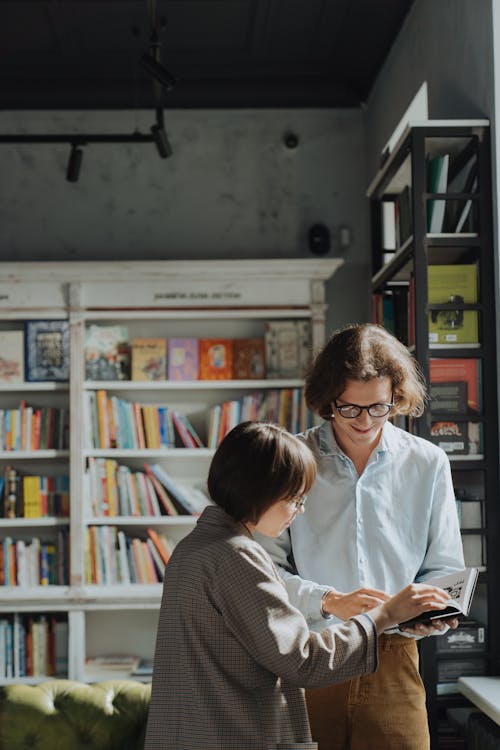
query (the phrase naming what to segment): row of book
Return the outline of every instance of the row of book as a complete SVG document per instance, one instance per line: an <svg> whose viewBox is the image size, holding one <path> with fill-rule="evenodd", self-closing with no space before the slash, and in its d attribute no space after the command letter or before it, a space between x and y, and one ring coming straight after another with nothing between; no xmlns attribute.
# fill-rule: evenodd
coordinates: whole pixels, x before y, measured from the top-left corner
<svg viewBox="0 0 500 750"><path fill-rule="evenodd" d="M240 338L149 337L129 339L128 327L123 325L103 325L93 324L87 327L85 342L85 373L88 380L114 380L159 381L168 379L173 381L255 379L282 377L302 377L310 356L310 325L308 321L295 320L266 321L264 337Z"/></svg>
<svg viewBox="0 0 500 750"><path fill-rule="evenodd" d="M451 233L455 234L466 233L477 233L478 221L477 209L479 204L470 197L478 192L477 155L468 147L458 154L442 153L427 159L427 189L429 194L448 194L449 198L441 199L430 197L427 201L427 233L432 234ZM395 196L381 202L382 247L386 252L400 249L413 232L412 191L408 184Z"/></svg>
<svg viewBox="0 0 500 750"><path fill-rule="evenodd" d="M22 615L18 613L14 614L0 619L0 679L49 676L66 677L68 669L68 620L52 615Z"/></svg>
<svg viewBox="0 0 500 750"><path fill-rule="evenodd" d="M463 309L463 305L469 304L473 305L478 302L478 269L476 264L466 264L428 265L428 302L431 307L428 317L429 335L429 344L444 345L471 345L479 343L479 311ZM407 346L415 344L415 328L414 307L415 293L413 276L407 284L403 283L394 286L382 293L373 293L371 300L372 321L381 324L399 338Z"/></svg>
<svg viewBox="0 0 500 750"><path fill-rule="evenodd" d="M187 416L168 406L133 403L115 396L110 396L103 390L87 392L88 435L87 444L92 449L114 449L203 448L205 444ZM285 388L254 392L235 400L230 400L214 406L209 410L208 447L215 448L227 432L238 423L248 420L266 420L278 423L295 433L312 426L312 417L305 404L303 390L299 388Z"/></svg>
<svg viewBox="0 0 500 750"><path fill-rule="evenodd" d="M206 495L196 488L188 487L173 479L165 469L157 464L144 463L144 471L134 471L112 459L89 457L85 478L85 488L84 495L88 500L89 515L93 517L110 516L138 516L154 517L198 514L208 502Z"/></svg>
<svg viewBox="0 0 500 750"><path fill-rule="evenodd" d="M69 377L69 325L67 320L30 320L25 322L22 329L0 331L0 384L16 384L24 382L67 381Z"/></svg>
<svg viewBox="0 0 500 750"><path fill-rule="evenodd" d="M0 586L16 586L27 588L36 586L61 585L67 585L69 581L69 541L68 530L63 527L57 531L54 541L46 541L34 536L31 540L17 539L7 536L0 541Z"/></svg>
<svg viewBox="0 0 500 750"><path fill-rule="evenodd" d="M0 517L11 518L41 518L54 517L65 518L69 517L69 477L65 475L57 476L21 475L17 469L11 466L6 466L4 472L0 476Z"/></svg>
<svg viewBox="0 0 500 750"><path fill-rule="evenodd" d="M69 443L69 415L67 409L49 406L37 407L27 405L23 400L18 408L6 409L0 409L0 451L31 451L47 449L67 450Z"/></svg>
<svg viewBox="0 0 500 750"><path fill-rule="evenodd" d="M188 448L200 448L205 447L200 437L187 417L169 406L134 403L114 396L109 396L105 390L86 391L88 432L87 442L90 448L105 449L113 448L130 449Z"/></svg>
<svg viewBox="0 0 500 750"><path fill-rule="evenodd" d="M86 531L85 550L86 584L154 584L163 581L165 567L172 553L174 547L173 543L165 534L157 532L153 529L147 528L148 539L129 537L115 526L89 526Z"/></svg>
<svg viewBox="0 0 500 750"><path fill-rule="evenodd" d="M306 408L303 388L292 388L290 389L271 389L265 392L256 392L244 396L239 399L226 401L211 408L209 414L208 447L214 450L226 434L239 423L249 420L261 420L274 422L283 426L292 433L302 432L312 426L312 413Z"/></svg>

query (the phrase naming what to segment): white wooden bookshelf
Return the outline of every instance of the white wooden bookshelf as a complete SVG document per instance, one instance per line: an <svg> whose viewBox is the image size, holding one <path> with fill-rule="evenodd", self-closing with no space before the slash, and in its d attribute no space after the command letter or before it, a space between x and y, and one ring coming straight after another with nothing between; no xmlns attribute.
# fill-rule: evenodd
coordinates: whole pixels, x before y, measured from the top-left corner
<svg viewBox="0 0 500 750"><path fill-rule="evenodd" d="M70 411L70 451L0 451L0 472L8 465L19 466L22 474L70 474L70 519L0 519L0 536L54 535L69 524L70 549L69 578L67 586L4 587L0 605L1 618L16 612L36 614L66 613L69 643L68 678L92 680L92 673L84 666L87 658L115 653L132 654L145 658L152 658L162 589L161 584L87 584L85 566L85 533L90 526L116 527L132 535L145 535L147 528L157 529L177 543L196 524L195 516L91 516L85 490L85 471L89 458L111 458L138 471L145 461L158 463L187 487L204 483L214 451L207 448L176 448L152 450L97 449L88 446L86 395L101 390L130 401L171 405L189 416L204 439L207 435L207 411L212 405L257 391L302 387L302 379L278 379L170 382L90 381L85 379L85 330L90 324L127 325L130 338L153 337L238 338L262 336L267 320L309 320L312 350L317 350L325 340L325 283L343 262L339 259L304 259L274 260L120 262L2 263L0 281L0 329L9 330L22 327L25 320L68 319L70 324L70 383L25 383L0 386L0 408L39 396L45 404L67 405ZM9 681L36 683L41 676Z"/></svg>

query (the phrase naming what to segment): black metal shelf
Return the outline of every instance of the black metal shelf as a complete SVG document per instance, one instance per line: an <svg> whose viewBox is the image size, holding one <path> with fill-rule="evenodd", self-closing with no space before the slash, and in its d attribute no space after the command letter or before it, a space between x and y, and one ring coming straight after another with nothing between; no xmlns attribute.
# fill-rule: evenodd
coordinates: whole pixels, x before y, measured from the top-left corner
<svg viewBox="0 0 500 750"><path fill-rule="evenodd" d="M500 632L500 546L495 538L500 524L500 505L498 501L499 465L496 353L495 277L492 241L491 152L488 123L435 123L431 121L409 127L369 187L367 194L371 202L373 271L371 286L373 294L391 297L398 286L408 287L408 298L413 301L413 311L406 316L414 322L413 339L410 349L421 366L425 378L428 383L430 359L479 359L481 363L482 414L453 414L431 411L429 407L422 419L410 421L409 430L425 438L430 438L430 421L480 422L483 435L482 454L449 456L453 476L461 475L459 483L470 483L479 497L457 497L462 502L480 502L482 515L477 528L461 529L462 536L481 535L486 541L486 571L480 571L479 582L487 595L487 621L488 650L474 655L486 659L489 674L500 674L500 641L491 635ZM478 303L428 304L428 265L478 263ZM472 310L478 313L480 344L429 345L429 313L433 310ZM440 193L428 191L426 158L451 152L450 169L454 157L465 166L473 156L477 169L477 191ZM437 660L445 656L436 653L434 637L420 640L422 674L426 688L432 750L440 749L438 725L443 705L468 705L462 695L437 695ZM474 231L427 233L427 205L430 200L455 201L455 207L468 201L479 208L467 228ZM409 195L410 221L404 224L405 241L385 264L388 253L382 242L382 201L396 203L405 186L410 186L401 200ZM467 658L467 652L463 652L445 658Z"/></svg>

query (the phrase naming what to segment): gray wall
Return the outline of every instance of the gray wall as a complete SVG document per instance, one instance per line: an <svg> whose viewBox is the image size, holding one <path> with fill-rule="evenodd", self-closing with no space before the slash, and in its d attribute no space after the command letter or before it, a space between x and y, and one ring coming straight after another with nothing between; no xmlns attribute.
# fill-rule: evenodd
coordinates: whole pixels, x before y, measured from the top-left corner
<svg viewBox="0 0 500 750"><path fill-rule="evenodd" d="M367 108L368 168L369 175L377 171L381 151L414 95L424 80L428 81L429 115L430 119L470 118L493 117L493 62L492 3L499 0L417 0L403 26L371 93Z"/></svg>
<svg viewBox="0 0 500 750"><path fill-rule="evenodd" d="M367 225L364 123L361 110L259 110L205 111L166 111L166 126L175 153L169 160L160 159L153 145L96 145L86 146L79 183L67 183L65 174L69 145L0 145L0 259L7 260L158 259L311 257L307 244L307 230L316 222L325 223L332 231L344 224L352 228L353 244L345 254L346 266L329 285L330 312L329 328L366 315L366 299L358 293L360 277L367 284ZM5 133L130 132L137 126L147 133L154 113L81 112L0 112L0 130ZM299 146L292 151L283 145L283 134L290 129L299 136ZM331 255L340 254L334 237Z"/></svg>

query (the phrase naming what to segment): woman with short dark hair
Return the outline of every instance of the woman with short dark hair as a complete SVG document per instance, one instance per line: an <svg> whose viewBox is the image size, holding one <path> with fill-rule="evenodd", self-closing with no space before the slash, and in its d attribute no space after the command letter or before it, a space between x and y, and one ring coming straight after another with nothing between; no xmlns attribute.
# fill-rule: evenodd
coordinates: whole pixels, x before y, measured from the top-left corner
<svg viewBox="0 0 500 750"><path fill-rule="evenodd" d="M284 585L268 554L253 537L255 530L274 538L283 532L303 509L307 493L316 479L316 462L307 445L274 424L245 422L232 430L224 439L215 454L209 471L208 488L215 505L205 508L194 530L178 544L166 568L155 655L152 691L145 750L286 750L316 748L311 739L302 687L326 685L377 669L377 633L428 608L437 609L443 607L448 595L429 585L410 586L366 615L360 615L340 625L325 628L321 633L310 632L302 614L290 604Z"/></svg>

